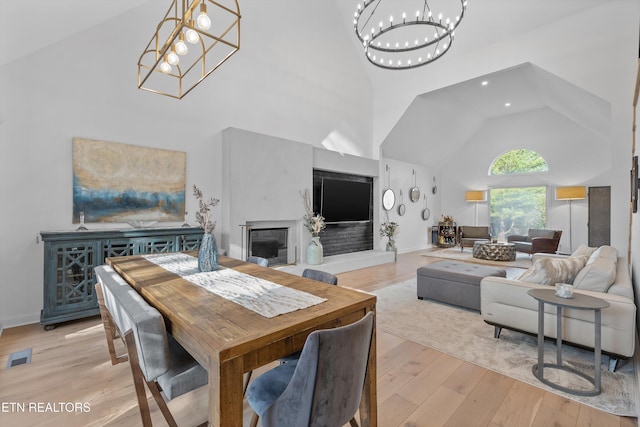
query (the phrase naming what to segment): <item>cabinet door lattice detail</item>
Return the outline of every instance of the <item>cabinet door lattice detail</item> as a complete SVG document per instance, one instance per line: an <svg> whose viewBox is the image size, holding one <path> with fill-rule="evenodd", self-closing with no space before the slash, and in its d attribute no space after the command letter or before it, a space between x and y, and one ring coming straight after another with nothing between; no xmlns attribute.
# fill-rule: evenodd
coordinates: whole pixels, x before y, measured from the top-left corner
<svg viewBox="0 0 640 427"><path fill-rule="evenodd" d="M57 249L56 262L57 260L55 282L56 290L53 304L58 307L72 308L72 306L87 303L92 303L96 301L96 297L94 292L93 269L86 266L93 265L93 261L95 253L95 245L91 244L86 245L66 246L62 246Z"/></svg>

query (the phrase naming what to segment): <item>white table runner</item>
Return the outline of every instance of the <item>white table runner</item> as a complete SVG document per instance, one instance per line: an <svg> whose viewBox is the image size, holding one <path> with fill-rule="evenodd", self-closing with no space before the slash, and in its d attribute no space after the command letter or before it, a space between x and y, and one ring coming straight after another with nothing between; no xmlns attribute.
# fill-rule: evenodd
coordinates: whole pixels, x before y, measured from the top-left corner
<svg viewBox="0 0 640 427"><path fill-rule="evenodd" d="M319 304L327 300L311 294L284 286L231 269L222 267L218 270L210 272L199 272L197 265L197 258L181 253L145 255L145 259L219 296L238 304L263 316L269 318Z"/></svg>

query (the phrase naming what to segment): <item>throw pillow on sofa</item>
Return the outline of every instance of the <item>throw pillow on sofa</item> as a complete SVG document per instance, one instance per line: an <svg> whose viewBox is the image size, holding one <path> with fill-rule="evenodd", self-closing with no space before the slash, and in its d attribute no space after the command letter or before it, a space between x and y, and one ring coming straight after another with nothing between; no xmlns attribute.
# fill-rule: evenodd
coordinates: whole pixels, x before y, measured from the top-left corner
<svg viewBox="0 0 640 427"><path fill-rule="evenodd" d="M573 257L586 257L588 260L592 255L598 248L592 247L587 246L587 245L582 244L570 255Z"/></svg>
<svg viewBox="0 0 640 427"><path fill-rule="evenodd" d="M583 269L578 274L575 278L573 284L575 288L580 289L601 292L607 292L608 288L613 284L616 278L617 260L617 249L610 246L600 246L591 256Z"/></svg>
<svg viewBox="0 0 640 427"><path fill-rule="evenodd" d="M517 277L518 280L534 283L553 286L557 283L567 283L571 284L576 276L585 265L586 257L573 257L561 258L543 257L536 260L530 268Z"/></svg>
<svg viewBox="0 0 640 427"><path fill-rule="evenodd" d="M617 262L618 253L616 248L609 246L601 246L593 252L590 258L590 261L597 258L605 258Z"/></svg>

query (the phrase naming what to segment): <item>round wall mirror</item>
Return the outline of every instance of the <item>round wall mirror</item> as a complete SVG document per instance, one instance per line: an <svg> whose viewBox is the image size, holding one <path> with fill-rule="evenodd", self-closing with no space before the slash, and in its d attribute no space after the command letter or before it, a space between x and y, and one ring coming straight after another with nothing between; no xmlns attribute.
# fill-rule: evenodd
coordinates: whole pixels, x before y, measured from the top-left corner
<svg viewBox="0 0 640 427"><path fill-rule="evenodd" d="M386 189L383 193L382 202L383 209L387 211L392 210L395 204L395 195L392 189L388 188L390 189Z"/></svg>

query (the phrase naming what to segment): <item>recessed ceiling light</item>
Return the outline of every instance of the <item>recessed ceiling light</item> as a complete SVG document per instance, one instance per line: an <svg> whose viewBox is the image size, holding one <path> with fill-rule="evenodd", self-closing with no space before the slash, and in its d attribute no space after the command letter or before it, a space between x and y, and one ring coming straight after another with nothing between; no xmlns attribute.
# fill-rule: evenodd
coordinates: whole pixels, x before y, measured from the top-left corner
<svg viewBox="0 0 640 427"><path fill-rule="evenodd" d="M484 86L488 85L488 81L483 81L482 80L481 85Z"/></svg>
<svg viewBox="0 0 640 427"><path fill-rule="evenodd" d="M506 102L504 105L506 106L504 107L510 107L511 105L511 103L510 102Z"/></svg>

